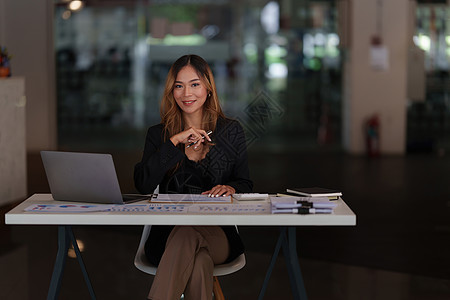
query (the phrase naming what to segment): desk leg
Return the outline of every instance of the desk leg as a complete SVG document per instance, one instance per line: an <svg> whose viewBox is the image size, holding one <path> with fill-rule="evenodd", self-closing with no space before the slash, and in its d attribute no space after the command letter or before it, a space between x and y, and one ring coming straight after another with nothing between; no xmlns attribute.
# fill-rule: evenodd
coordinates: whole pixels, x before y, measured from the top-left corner
<svg viewBox="0 0 450 300"><path fill-rule="evenodd" d="M69 235L75 250L77 258L78 261L84 277L85 279L86 284L88 288L91 299L96 299L87 271L84 263L76 240L72 230L70 226L66 226L69 227L68 233Z"/></svg>
<svg viewBox="0 0 450 300"><path fill-rule="evenodd" d="M47 298L47 300L56 300L59 293L62 277L65 265L67 252L69 247L69 239L66 233L66 226L58 226L58 249L55 263L54 267L51 281Z"/></svg>
<svg viewBox="0 0 450 300"><path fill-rule="evenodd" d="M284 239L283 244L283 254L284 254L290 279L291 287L295 299L307 299L306 291L305 289L297 254L296 243L296 227L288 227L287 230L288 232L287 239Z"/></svg>
<svg viewBox="0 0 450 300"><path fill-rule="evenodd" d="M258 300L262 300L264 296L270 278L278 256L279 252L284 240L286 239L286 227L281 227L280 229L280 233L272 258L268 269L259 295Z"/></svg>
<svg viewBox="0 0 450 300"><path fill-rule="evenodd" d="M267 270L263 285L259 295L258 300L262 300L264 296L267 286L277 258L279 254L280 248L282 248L285 258L289 276L290 280L291 287L294 299L299 299L306 300L307 298L306 292L303 281L298 260L296 245L296 227L280 227L280 233L268 270Z"/></svg>
<svg viewBox="0 0 450 300"><path fill-rule="evenodd" d="M81 255L80 251L72 230L71 226L64 226L60 225L62 226L58 226L58 248L57 255L53 272L48 294L47 300L56 300L58 297L67 256L67 254L71 241L74 248L75 252L84 277L92 300L96 298L91 284L84 264Z"/></svg>

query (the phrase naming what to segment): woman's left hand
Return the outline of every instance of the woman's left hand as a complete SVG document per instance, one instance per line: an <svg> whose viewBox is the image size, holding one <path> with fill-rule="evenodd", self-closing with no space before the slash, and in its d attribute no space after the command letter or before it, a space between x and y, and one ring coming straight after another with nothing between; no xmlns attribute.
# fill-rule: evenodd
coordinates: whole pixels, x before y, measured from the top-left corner
<svg viewBox="0 0 450 300"><path fill-rule="evenodd" d="M232 187L228 185L215 185L211 190L203 192L202 194L208 194L209 198L210 197L229 196L237 192L236 191L233 187Z"/></svg>

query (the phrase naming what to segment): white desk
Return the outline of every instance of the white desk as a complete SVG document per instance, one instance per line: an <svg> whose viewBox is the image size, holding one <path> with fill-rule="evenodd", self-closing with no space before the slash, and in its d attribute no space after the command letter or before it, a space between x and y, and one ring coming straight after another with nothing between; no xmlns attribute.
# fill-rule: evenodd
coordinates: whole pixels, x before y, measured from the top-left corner
<svg viewBox="0 0 450 300"><path fill-rule="evenodd" d="M251 226L352 226L356 225L356 216L346 204L341 200L337 200L338 205L335 209L333 214L302 215L290 214L222 214L162 213L128 212L100 212L78 213L52 213L26 212L23 210L33 204L69 204L69 202L54 201L51 194L35 194L23 202L6 214L5 218L6 224L27 225L150 225L228 225ZM246 204L250 203L247 201L242 201Z"/></svg>
<svg viewBox="0 0 450 300"><path fill-rule="evenodd" d="M74 247L92 298L96 299L72 231L70 225L227 225L250 226L280 226L280 235L258 299L262 299L280 249L282 249L285 257L291 283L294 299L306 299L306 295L298 261L296 246L296 226L356 226L356 216L342 199L336 201L338 205L334 210L333 214L300 215L294 214L273 214L269 213L259 214L228 214L172 213L122 212L57 213L27 212L23 210L33 204L68 204L68 202L62 202L54 201L51 194L35 194L20 204L5 215L5 223L11 225L58 225L58 252L47 299L57 299L67 251L71 242Z"/></svg>

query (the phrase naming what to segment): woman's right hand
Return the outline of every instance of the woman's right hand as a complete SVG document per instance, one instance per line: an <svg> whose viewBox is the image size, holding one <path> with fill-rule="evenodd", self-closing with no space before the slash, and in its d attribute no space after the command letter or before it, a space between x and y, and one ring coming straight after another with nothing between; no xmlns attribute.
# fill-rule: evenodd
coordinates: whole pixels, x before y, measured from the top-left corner
<svg viewBox="0 0 450 300"><path fill-rule="evenodd" d="M207 134L205 130L192 127L191 127L186 130L174 135L170 139L172 143L176 146L181 143L184 144L189 144L193 142L197 143L199 142L203 142L205 137L208 141L212 141L210 137Z"/></svg>

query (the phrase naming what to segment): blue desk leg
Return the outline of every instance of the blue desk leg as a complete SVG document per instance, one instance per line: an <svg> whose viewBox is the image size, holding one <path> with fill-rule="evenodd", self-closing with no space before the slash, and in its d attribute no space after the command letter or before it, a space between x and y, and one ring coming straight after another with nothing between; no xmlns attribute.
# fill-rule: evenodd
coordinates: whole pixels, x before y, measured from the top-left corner
<svg viewBox="0 0 450 300"><path fill-rule="evenodd" d="M276 262L276 260L279 254L279 252L284 240L286 239L286 227L281 227L280 230L280 234L273 254L271 260L268 270L267 270L265 278L259 295L258 300L262 300L265 294L266 289L274 267Z"/></svg>
<svg viewBox="0 0 450 300"><path fill-rule="evenodd" d="M67 252L69 247L69 239L66 234L66 230L65 226L58 226L58 249L55 263L54 267L51 281L47 298L47 300L56 300L58 296L60 288L63 273L65 265Z"/></svg>
<svg viewBox="0 0 450 300"><path fill-rule="evenodd" d="M264 296L271 275L277 258L279 254L280 248L282 248L285 258L289 276L290 280L291 287L294 299L298 299L307 300L307 297L299 264L296 247L296 227L280 227L280 233L271 261L268 270L267 270L263 285L259 295L258 300L262 300Z"/></svg>
<svg viewBox="0 0 450 300"><path fill-rule="evenodd" d="M66 226L60 225L62 226L58 226L58 250L51 281L47 298L47 300L56 300L58 297L63 273L66 261L68 250L71 242L76 253L77 259L82 270L83 275L87 284L91 299L96 299L93 289L91 284L84 264L81 255L80 251L72 230L71 226L65 225Z"/></svg>
<svg viewBox="0 0 450 300"><path fill-rule="evenodd" d="M306 291L304 285L303 279L298 258L296 246L296 227L288 227L287 230L288 231L287 240L285 238L283 245L283 253L285 257L291 284L292 291L295 299L307 299Z"/></svg>

